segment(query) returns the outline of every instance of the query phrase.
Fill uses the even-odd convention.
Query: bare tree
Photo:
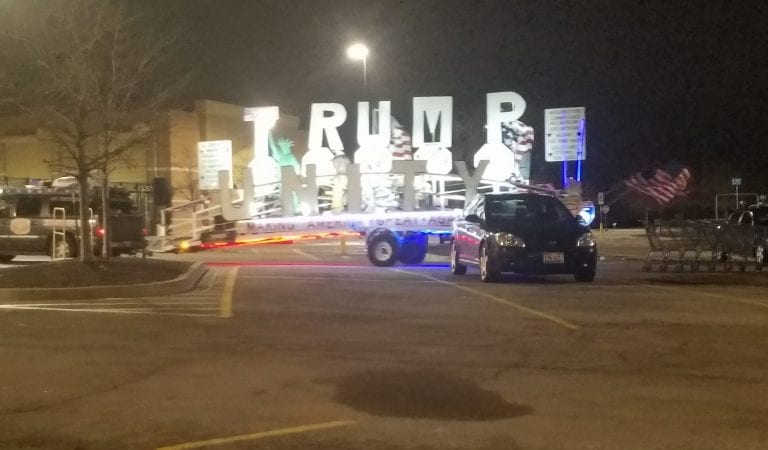
[[[36,120],[59,155],[52,164],[52,170],[75,177],[79,184],[81,234],[79,256],[81,261],[93,260],[89,214],[90,195],[89,182],[98,174],[103,189],[102,214],[108,218],[108,177],[112,167],[124,153],[152,138],[163,126],[162,115],[170,99],[181,90],[185,77],[170,76],[169,70],[178,35],[151,27],[144,18],[128,13],[123,2],[116,0],[36,0],[17,5],[19,27],[8,36],[13,41],[17,68],[4,74],[10,81],[0,85],[10,88],[10,97],[21,112]]]

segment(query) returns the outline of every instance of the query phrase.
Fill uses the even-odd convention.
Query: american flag
[[[413,159],[413,156],[411,142],[411,137],[402,125],[392,116],[391,119],[391,139],[389,147],[392,154],[392,159],[397,160],[409,160]]]
[[[527,125],[517,120],[514,120],[506,123],[502,123],[502,141],[512,150],[516,152],[516,154],[526,152],[531,150],[534,142],[534,131],[533,127]]]
[[[655,199],[658,204],[663,205],[668,203],[679,197],[684,196],[691,177],[691,172],[684,167],[677,170],[675,175],[671,175],[676,171],[670,171],[660,168],[636,173],[624,181],[625,185],[634,190]]]

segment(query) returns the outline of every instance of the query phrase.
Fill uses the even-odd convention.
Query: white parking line
[[[319,257],[308,253],[298,248],[293,247],[292,250],[296,253],[307,258],[311,260],[320,260],[320,258]]]
[[[434,283],[437,281],[429,280],[411,280],[376,278],[365,278],[353,277],[355,278],[312,276],[300,276],[301,281],[308,280],[322,280],[343,281],[344,283],[355,282],[384,282],[388,283],[397,282],[430,283]],[[278,276],[256,275],[242,274],[239,278],[250,279],[285,279],[296,280],[297,276]]]
[[[420,276],[451,287],[471,293],[514,308],[522,312],[544,319],[571,330],[578,330],[580,327],[561,318],[526,306],[521,305],[515,302],[501,298],[485,292],[455,283],[450,282],[438,279],[422,273],[414,272],[410,272],[399,269],[390,268],[390,270],[411,275]]]
[[[47,299],[30,302],[17,302],[5,304],[0,304],[0,310],[11,310],[72,312],[157,315],[192,317],[217,317],[220,313],[219,299],[225,289],[224,271],[219,269],[213,269],[197,290],[172,296],[168,296],[117,298],[119,297],[96,299],[89,301],[57,301],[53,299]]]
[[[145,308],[149,306],[191,306],[210,305],[211,301],[201,302],[175,302],[171,301],[157,302],[105,302],[96,301],[92,302],[62,302],[40,303],[25,303],[1,305],[0,307],[9,307],[9,308],[17,306],[32,307],[53,307],[86,306],[119,306],[123,307],[128,306],[144,307]]]
[[[184,316],[185,317],[215,317],[217,314],[187,313],[167,312],[142,309],[119,309],[97,308],[67,308],[45,307],[30,307],[23,305],[0,305],[0,309],[15,310],[53,311],[62,312],[76,312],[99,313],[122,314],[131,314],[135,315],[139,314],[152,315]],[[214,313],[219,309],[212,307],[202,309]]]

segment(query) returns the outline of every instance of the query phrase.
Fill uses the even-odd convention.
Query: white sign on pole
[[[582,160],[586,160],[586,132],[585,107],[545,109],[545,161],[550,162]]]
[[[218,141],[204,141],[198,143],[198,161],[199,189],[204,190],[211,190],[219,188],[218,181],[218,174],[220,170],[225,170],[230,172],[230,180],[232,179],[231,175],[232,167],[232,140],[220,140]]]

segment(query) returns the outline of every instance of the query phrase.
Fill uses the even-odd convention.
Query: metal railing
[[[216,216],[220,216],[223,208],[218,204],[208,205],[205,200],[196,200],[161,210],[156,238],[150,242],[151,250],[166,251],[176,247],[183,241],[193,246],[202,242],[205,238],[206,233],[214,233],[218,225]],[[417,196],[421,196],[430,210],[456,209],[449,206],[449,201],[464,202],[465,192],[462,179],[455,175],[431,174],[418,174],[420,183],[430,188],[417,191]],[[281,217],[282,207],[279,193],[280,182],[254,185],[253,218]],[[364,173],[360,175],[364,184],[367,177],[379,177],[386,176],[389,182],[389,188],[394,194],[398,207],[402,207],[401,198],[403,175],[384,172],[380,173]],[[478,186],[478,192],[514,192],[522,190],[520,186],[505,182],[482,180]],[[333,195],[318,195],[318,207],[321,212],[329,212],[333,206]],[[333,177],[323,177],[317,187],[331,193],[334,186],[328,184]],[[235,196],[232,205],[243,204],[243,198]],[[457,184],[463,187],[456,188]]]
[[[656,264],[661,272],[667,271],[670,266],[677,271],[683,271],[687,264],[692,272],[698,271],[703,264],[709,271],[716,271],[720,265],[724,271],[731,271],[735,268],[743,272],[751,265],[755,271],[761,271],[764,263],[756,259],[754,248],[756,241],[755,236],[751,233],[732,225],[718,221],[706,220],[669,220],[655,222],[646,226],[646,233],[650,246],[650,250],[643,267],[643,271],[651,271]]]

